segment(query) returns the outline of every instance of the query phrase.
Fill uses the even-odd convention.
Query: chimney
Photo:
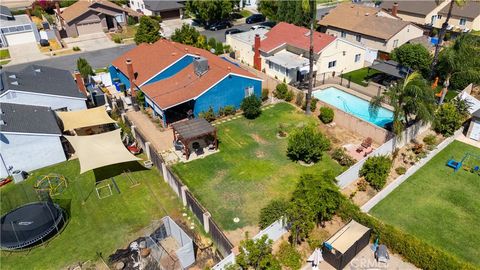
[[[130,86],[131,94],[132,97],[135,97],[136,95],[134,84],[135,79],[133,67],[132,60],[130,59],[128,59],[126,60],[127,70]]]
[[[254,68],[260,71],[261,71],[261,60],[259,48],[261,43],[259,34],[257,34],[255,35],[254,44]]]
[[[397,16],[398,12],[398,3],[396,2],[395,1],[392,7],[391,14],[391,15],[396,16]]]
[[[88,96],[86,88],[84,82],[83,78],[80,72],[76,71],[74,73],[77,86],[80,91],[81,92],[87,96]]]

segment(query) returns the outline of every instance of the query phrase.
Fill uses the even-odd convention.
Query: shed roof
[[[216,129],[207,121],[203,118],[196,118],[185,121],[173,123],[172,126],[173,130],[177,132],[180,138],[186,140],[194,139],[203,136],[214,133]]]
[[[331,237],[326,241],[329,244],[336,250],[343,254],[364,235],[370,230],[369,228],[364,226],[353,220],[352,220],[338,231]]]
[[[289,69],[294,68],[298,68],[309,65],[309,59],[306,58],[300,55],[295,54],[287,51],[282,51],[266,58],[266,60],[273,62],[282,66]]]
[[[409,70],[408,68],[401,65],[397,62],[392,60],[385,61],[379,60],[375,60],[371,67],[369,68],[374,69],[387,74],[401,79],[405,77]]]
[[[54,113],[49,107],[24,105],[8,103],[1,103],[0,106],[1,112],[0,119],[3,123],[0,124],[0,132],[23,133],[47,134],[62,135]]]
[[[160,12],[163,11],[167,11],[180,9],[184,8],[184,6],[183,1],[169,1],[149,0],[145,0],[144,3],[148,10]]]

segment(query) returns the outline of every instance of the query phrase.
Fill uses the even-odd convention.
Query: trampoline
[[[35,202],[20,206],[1,217],[0,244],[1,249],[13,250],[27,248],[43,242],[59,232],[59,231],[64,224],[65,218],[64,211],[56,204],[49,202]]]

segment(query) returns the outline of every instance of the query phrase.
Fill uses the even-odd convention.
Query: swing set
[[[465,171],[469,171],[473,173],[480,173],[480,156],[472,154],[467,152],[460,161],[456,161],[453,157],[448,160],[446,165],[454,169],[454,172],[457,172],[461,167],[462,169],[462,166]]]

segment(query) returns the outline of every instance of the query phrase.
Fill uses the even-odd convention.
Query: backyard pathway
[[[172,144],[173,140],[173,134],[171,129],[165,129],[165,131],[161,131],[157,125],[152,122],[150,118],[140,111],[136,112],[131,110],[126,113],[129,120],[134,123],[135,127],[144,135],[146,140],[150,142],[157,152],[161,152],[169,150],[174,146]]]
[[[352,82],[349,84],[347,79],[343,79],[339,77],[336,77],[325,79],[324,83],[322,84],[323,81],[321,79],[319,75],[317,78],[316,88],[320,88],[323,84],[336,84],[341,85],[359,92],[370,97],[374,97],[378,95],[379,93],[379,87],[374,85],[370,83],[369,85],[365,87]],[[380,91],[380,92],[385,88],[383,85]]]

